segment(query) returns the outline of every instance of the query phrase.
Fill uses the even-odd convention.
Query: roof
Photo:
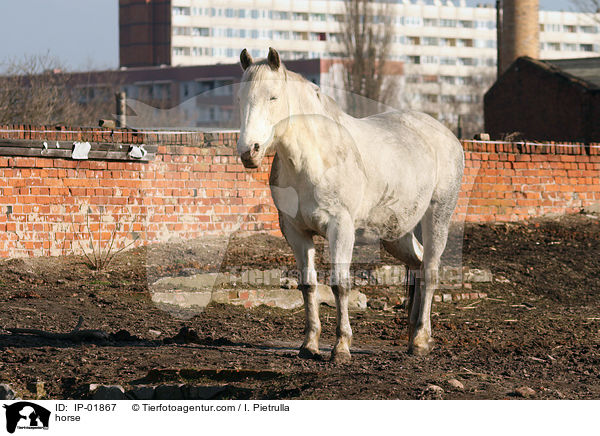
[[[591,88],[600,88],[600,57],[594,57],[590,58],[563,59],[553,60],[542,60],[543,63],[553,66],[570,75],[583,80],[592,85]]]

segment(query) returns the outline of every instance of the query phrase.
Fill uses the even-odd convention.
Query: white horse
[[[317,86],[285,68],[275,50],[270,47],[267,59],[255,63],[244,48],[239,58],[244,71],[238,95],[241,114],[241,126],[237,149],[245,168],[257,168],[268,150],[276,151],[271,171],[270,182],[274,202],[279,212],[280,229],[293,250],[301,276],[300,284],[305,304],[305,337],[299,356],[309,358],[319,358],[320,321],[313,235],[321,235],[329,240],[331,259],[331,282],[337,305],[337,339],[330,358],[336,362],[349,360],[352,333],[348,316],[348,296],[351,284],[350,267],[354,243],[381,240],[386,250],[425,279],[419,288],[411,287],[409,294],[409,352],[425,355],[432,347],[430,315],[433,295],[438,283],[438,266],[447,241],[449,223],[457,202],[464,166],[463,148],[456,137],[444,126],[426,114],[415,112],[388,112],[358,119],[344,113],[334,101],[320,92]],[[422,230],[422,246],[414,233],[419,223]]]

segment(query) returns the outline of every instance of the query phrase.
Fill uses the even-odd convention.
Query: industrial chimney
[[[502,11],[498,15],[500,19],[497,24],[499,29],[498,50],[498,75],[502,74],[512,63],[517,58],[523,56],[528,56],[535,59],[539,58],[539,0],[502,0]]]

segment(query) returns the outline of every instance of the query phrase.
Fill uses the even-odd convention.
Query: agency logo
[[[25,401],[21,401],[8,405],[4,405],[6,417],[6,428],[9,433],[14,433],[16,429],[48,429],[51,412],[43,407],[31,402]]]

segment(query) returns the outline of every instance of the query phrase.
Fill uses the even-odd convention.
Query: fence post
[[[126,127],[126,92],[118,92],[115,94],[116,100],[116,105],[117,127],[122,128]]]

